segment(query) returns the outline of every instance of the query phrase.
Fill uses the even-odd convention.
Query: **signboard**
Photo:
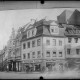
[[[40,60],[27,60],[23,61],[23,63],[38,63],[42,61]]]

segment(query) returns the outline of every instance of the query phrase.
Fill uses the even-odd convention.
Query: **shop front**
[[[60,60],[55,60],[57,61],[49,61],[51,62],[47,61],[46,63],[46,67],[47,71],[64,71],[64,68],[65,62]]]
[[[47,71],[56,71],[55,67],[56,63],[54,62],[46,62],[46,67]]]
[[[33,60],[35,61],[32,61],[24,63],[25,64],[25,68],[26,72],[35,72],[39,71],[40,73],[41,69],[41,62],[37,60]]]

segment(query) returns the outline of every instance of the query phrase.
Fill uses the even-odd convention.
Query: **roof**
[[[71,16],[69,20],[69,24],[76,25],[80,25],[80,11],[79,11],[76,9]]]
[[[32,25],[35,25],[37,30],[36,35],[34,37],[41,35],[39,36],[43,35],[46,36],[59,37],[64,37],[64,30],[65,32],[64,28],[60,28],[59,31],[59,33],[55,35],[56,34],[52,35],[50,32],[50,26],[52,22],[54,27],[56,24],[57,28],[58,26],[57,22],[53,20],[49,20],[47,21],[43,19],[39,21]],[[23,35],[24,40],[23,38],[22,41],[26,40],[24,39],[29,40],[24,37],[27,37],[26,31]],[[31,37],[31,39],[32,39],[32,38]]]
[[[58,16],[57,17],[58,23],[65,23],[63,24],[67,23],[68,18],[69,19],[73,12],[69,10],[65,10]]]

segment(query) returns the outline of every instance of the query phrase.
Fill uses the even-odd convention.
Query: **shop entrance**
[[[30,63],[26,65],[26,71],[28,72],[32,72],[41,71],[41,65],[39,64],[31,63],[30,65]]]
[[[48,62],[46,63],[47,71],[53,71],[55,68],[55,62]]]

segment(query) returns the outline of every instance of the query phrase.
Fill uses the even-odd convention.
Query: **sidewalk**
[[[3,71],[1,72],[10,73],[14,73],[25,74],[43,74],[45,72],[28,72],[20,71],[22,72],[10,71]]]

